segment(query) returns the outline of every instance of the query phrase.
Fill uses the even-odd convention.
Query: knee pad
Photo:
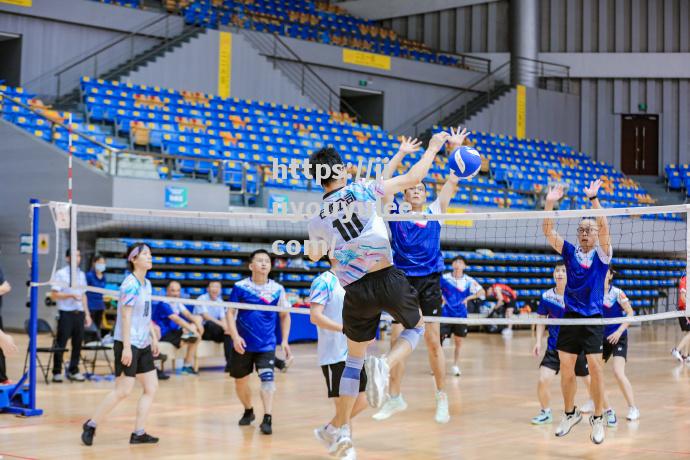
[[[349,355],[346,361],[346,365],[340,380],[339,389],[340,395],[345,396],[356,397],[359,393],[360,376],[364,363],[364,358],[350,357]]]
[[[261,391],[275,391],[274,373],[273,369],[259,369],[257,370],[261,383]]]
[[[413,350],[414,350],[418,344],[420,339],[424,334],[425,329],[423,325],[421,326],[409,329],[405,329],[400,335],[399,337],[409,342]]]

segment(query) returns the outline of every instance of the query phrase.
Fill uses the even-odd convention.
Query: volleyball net
[[[508,286],[516,293],[513,318],[486,317],[486,311],[495,300],[490,295],[479,301],[479,309],[466,317],[426,317],[429,322],[476,325],[535,324],[598,324],[637,323],[675,318],[686,314],[678,310],[680,278],[685,275],[688,264],[688,205],[667,206],[555,211],[453,212],[441,215],[419,213],[389,214],[374,205],[370,210],[357,209],[347,218],[337,220],[333,227],[351,239],[359,233],[373,213],[377,213],[386,221],[414,221],[416,226],[441,222],[441,242],[446,272],[453,271],[452,260],[461,255],[466,265],[464,273],[475,279],[485,290],[496,284]],[[87,287],[89,291],[117,298],[119,285],[127,273],[126,250],[134,242],[146,243],[153,253],[153,267],[148,274],[154,290],[154,301],[181,302],[191,306],[204,306],[210,302],[197,299],[211,282],[221,282],[221,297],[226,301],[235,282],[249,276],[248,255],[256,249],[265,249],[271,254],[273,266],[270,277],[284,286],[291,304],[299,306],[289,308],[227,302],[213,304],[233,308],[309,314],[307,299],[311,281],[329,267],[327,263],[308,261],[303,251],[308,242],[307,222],[320,210],[320,203],[307,204],[297,212],[282,209],[229,212],[202,212],[103,207],[51,202],[40,205],[50,209],[55,241],[49,276],[37,281],[36,286],[56,285],[55,273],[66,265],[65,254],[69,249],[72,287],[77,287],[77,248],[82,253],[81,269],[86,271],[90,257],[97,252],[106,259],[106,288]],[[602,228],[586,230],[588,226],[601,227],[606,220],[613,253],[612,266],[616,270],[612,284],[625,292],[635,312],[635,317],[623,318],[563,319],[539,318],[536,312],[542,293],[555,286],[553,275],[554,266],[561,258],[551,246],[544,233],[545,220],[566,241],[574,245],[582,239],[597,237]],[[176,280],[182,288],[182,299],[167,297],[165,287]]]

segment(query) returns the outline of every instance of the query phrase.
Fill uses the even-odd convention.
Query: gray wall
[[[56,80],[53,74],[58,70],[86,55],[160,17],[162,13],[137,10],[81,0],[34,0],[31,8],[0,4],[0,32],[8,32],[22,35],[22,53],[21,82],[27,89],[44,97],[54,96],[56,89]],[[131,44],[127,40],[99,57],[98,72],[101,73],[124,61],[131,53]],[[165,33],[165,26],[161,24],[144,30],[146,36],[135,38],[133,50],[135,54],[156,44]],[[66,75],[62,85],[62,93],[77,82],[80,75],[93,75],[95,62],[91,61]],[[182,17],[170,17],[168,28],[170,34],[179,33],[183,26]]]
[[[167,209],[165,205],[165,191],[168,186],[182,187],[187,188],[188,206],[178,210],[186,210],[216,212],[227,212],[229,202],[229,190],[227,186],[223,185],[181,181],[170,181],[115,177],[113,181],[112,200],[112,207],[155,209]]]

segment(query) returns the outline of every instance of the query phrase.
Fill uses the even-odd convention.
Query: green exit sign
[[[642,112],[646,112],[648,108],[647,104],[645,103],[639,103],[638,106],[638,110]]]
[[[360,81],[359,79],[359,86],[362,87],[366,87],[368,85],[368,81],[366,80],[361,79]]]

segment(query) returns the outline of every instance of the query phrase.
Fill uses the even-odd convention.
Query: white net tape
[[[653,311],[631,317],[575,319],[543,319],[533,312],[518,314],[511,318],[488,318],[480,314],[470,314],[468,318],[444,317],[424,317],[427,322],[476,325],[557,325],[643,323],[687,316],[686,311],[677,311],[678,279],[685,274],[688,263],[687,205],[668,206],[591,210],[448,213],[440,215],[423,214],[383,215],[384,220],[437,220],[445,222],[442,234],[442,246],[447,263],[453,254],[463,254],[468,261],[467,271],[488,285],[495,281],[513,281],[520,288],[519,304],[536,305],[540,293],[554,286],[549,274],[557,255],[548,245],[541,229],[544,217],[553,219],[558,230],[567,239],[574,240],[574,230],[582,217],[608,217],[616,268],[623,267],[620,283],[625,291],[636,292],[642,309]],[[201,212],[137,209],[73,205],[65,221],[65,204],[52,202],[49,206],[55,222],[56,242],[55,260],[49,281],[36,283],[40,285],[57,284],[53,277],[62,257],[60,247],[79,247],[84,254],[105,250],[108,255],[108,286],[104,289],[89,286],[86,290],[117,298],[117,286],[123,277],[125,242],[134,240],[152,243],[152,253],[170,262],[154,266],[156,292],[152,300],[204,306],[211,302],[186,298],[173,298],[162,295],[162,286],[172,279],[179,279],[190,296],[198,294],[209,275],[220,276],[227,286],[230,275],[245,277],[250,274],[245,266],[237,265],[234,274],[229,266],[189,265],[194,261],[221,258],[206,247],[224,244],[223,260],[243,260],[248,253],[257,248],[275,249],[275,240],[286,241],[291,237],[300,241],[307,239],[306,222],[314,215],[307,213],[274,214],[266,212]],[[287,270],[275,267],[274,271],[289,289],[291,283],[305,297],[309,281],[324,269]],[[309,308],[285,308],[228,302],[211,304],[231,308],[309,314]],[[291,281],[297,275],[304,277],[299,281]],[[172,265],[182,259],[179,269]]]

